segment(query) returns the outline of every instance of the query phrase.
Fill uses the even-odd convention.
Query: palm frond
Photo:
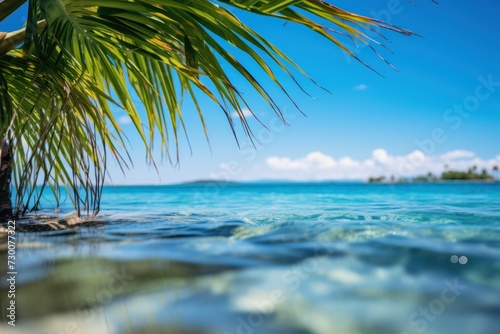
[[[26,0],[3,0],[0,4],[0,21],[4,20],[6,18],[21,6],[28,1]]]
[[[408,35],[413,33],[384,22],[350,13],[321,0],[224,0],[220,1],[198,0],[115,0],[105,1],[83,0],[29,0],[27,28],[22,31],[23,46],[5,49],[5,55],[0,54],[0,109],[2,120],[2,138],[9,137],[15,152],[15,185],[17,189],[17,207],[23,212],[37,207],[40,199],[39,183],[51,187],[57,198],[59,185],[66,185],[78,210],[84,206],[95,214],[99,210],[100,193],[105,175],[108,151],[122,166],[129,161],[121,130],[113,112],[113,108],[121,108],[129,115],[152,160],[152,144],[159,141],[163,152],[172,160],[178,160],[179,133],[186,131],[181,103],[184,93],[192,98],[207,136],[202,110],[197,101],[196,92],[202,92],[220,107],[236,137],[235,127],[230,111],[234,110],[241,115],[251,104],[237,88],[235,72],[282,118],[280,109],[266,87],[272,83],[292,99],[278,78],[277,71],[282,71],[298,83],[293,74],[294,69],[307,76],[289,57],[238,18],[232,11],[237,9],[301,25],[322,36],[356,59],[350,47],[340,40],[339,33],[368,46],[374,43],[364,32],[372,26]],[[266,77],[258,76],[254,66],[241,62],[236,55],[244,53]],[[239,117],[247,136],[251,136],[251,129],[245,117]],[[0,50],[5,39],[7,35],[0,35]],[[145,109],[145,117],[141,117],[140,109]],[[16,45],[21,43],[18,35]],[[175,158],[171,157],[173,147]]]

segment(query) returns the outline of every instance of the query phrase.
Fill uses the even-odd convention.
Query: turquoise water
[[[91,226],[62,231],[17,234],[17,321],[15,330],[4,324],[0,327],[2,333],[202,333],[227,334],[276,333],[361,334],[444,333],[496,334],[500,325],[500,183],[386,184],[333,183],[329,184],[218,184],[169,186],[105,187],[100,220]],[[3,275],[0,284],[2,311],[6,305],[7,286]],[[0,244],[0,263],[7,263],[4,239]]]

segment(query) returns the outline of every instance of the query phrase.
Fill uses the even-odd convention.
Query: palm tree
[[[10,179],[12,171],[11,163],[11,159],[10,148],[7,142],[3,141],[1,144],[0,152],[0,218],[2,218],[3,222],[11,216],[12,212],[12,207],[10,187]]]
[[[29,3],[26,28],[11,32],[0,32],[0,133],[1,147],[0,202],[9,196],[10,169],[13,168],[13,185],[16,189],[15,214],[23,214],[37,208],[44,188],[50,188],[58,200],[61,184],[65,187],[79,215],[84,207],[89,215],[99,212],[101,191],[106,175],[106,163],[113,157],[123,169],[133,162],[126,149],[126,139],[114,112],[118,109],[128,114],[147,149],[149,159],[153,164],[152,145],[157,141],[170,161],[177,160],[179,135],[185,132],[181,102],[186,95],[193,101],[207,135],[203,115],[197,96],[204,94],[220,107],[235,135],[231,110],[243,116],[243,110],[251,107],[235,83],[234,72],[259,94],[284,121],[280,110],[264,85],[261,73],[265,74],[266,86],[272,83],[289,96],[275,72],[280,70],[297,82],[292,70],[306,75],[295,63],[266,39],[240,20],[233,12],[244,11],[301,25],[322,36],[362,63],[340,38],[370,44],[374,41],[365,33],[378,27],[407,35],[411,32],[380,21],[352,13],[320,0],[291,1],[287,0],[244,1],[240,0],[136,0],[84,1],[58,0],[4,0],[0,5],[0,22],[25,3]],[[260,70],[252,70],[235,57],[244,53]],[[245,117],[238,117],[245,132],[250,138],[252,134]],[[145,108],[145,116],[141,117],[138,106]],[[322,22],[328,22],[332,27],[325,27]],[[2,209],[10,211],[7,203]]]
[[[492,168],[493,174],[495,177],[498,172],[499,170],[499,167],[496,165],[495,164]]]

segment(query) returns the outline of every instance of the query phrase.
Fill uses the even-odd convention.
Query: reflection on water
[[[106,187],[103,206],[102,225],[82,227],[71,230],[17,234],[17,325],[15,330],[5,324],[0,325],[1,333],[194,333],[239,334],[262,333],[384,333],[497,333],[500,323],[500,184],[374,185],[348,184],[303,184],[297,185],[227,185],[210,194],[201,186],[151,187]],[[7,282],[3,275],[0,285],[3,320],[7,303]],[[0,263],[7,263],[6,241],[3,237],[0,246]],[[458,261],[459,256],[468,259],[463,264]]]

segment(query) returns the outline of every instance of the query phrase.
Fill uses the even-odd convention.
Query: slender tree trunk
[[[12,156],[10,146],[5,138],[1,143],[0,158],[0,224],[6,224],[8,220],[12,218],[12,209],[11,194],[10,185],[12,170]]]

